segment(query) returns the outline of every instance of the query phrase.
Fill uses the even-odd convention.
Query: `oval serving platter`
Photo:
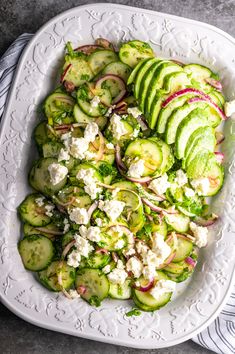
[[[180,61],[201,63],[208,66],[221,75],[227,99],[235,98],[235,41],[231,36],[216,28],[203,23],[161,13],[130,7],[105,3],[86,5],[69,10],[52,19],[38,31],[25,50],[20,60],[8,100],[3,120],[0,141],[0,173],[1,177],[0,194],[0,299],[10,310],[20,317],[38,326],[72,335],[115,344],[138,348],[161,348],[177,344],[194,336],[210,324],[222,308],[232,286],[235,263],[235,190],[232,186],[235,182],[235,162],[234,158],[235,146],[235,120],[231,119],[227,121],[224,127],[226,138],[221,150],[226,154],[225,168],[226,174],[224,187],[218,196],[213,199],[213,211],[220,215],[219,221],[211,227],[208,246],[200,251],[199,263],[193,276],[189,282],[180,286],[174,299],[164,308],[154,313],[144,313],[137,317],[129,317],[125,315],[131,308],[131,301],[106,300],[100,308],[92,308],[82,300],[69,300],[58,294],[49,292],[39,284],[32,274],[24,270],[17,248],[17,243],[20,237],[20,224],[17,218],[16,208],[29,190],[27,182],[27,174],[35,153],[31,139],[33,129],[41,116],[40,108],[43,100],[55,84],[66,41],[70,41],[76,46],[91,43],[98,37],[104,37],[115,43],[135,38],[149,42],[159,56],[170,57]]]

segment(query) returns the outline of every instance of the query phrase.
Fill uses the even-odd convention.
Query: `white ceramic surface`
[[[144,313],[138,317],[126,317],[125,313],[132,308],[131,301],[122,301],[105,300],[100,308],[93,308],[81,300],[68,300],[60,295],[48,291],[39,284],[31,273],[24,270],[17,249],[17,243],[20,237],[20,224],[17,218],[16,207],[30,190],[27,181],[27,174],[35,154],[31,138],[33,129],[40,118],[40,104],[56,83],[56,75],[60,66],[65,43],[70,40],[76,46],[93,42],[96,37],[104,37],[116,43],[134,38],[150,42],[159,56],[171,57],[186,62],[198,62],[209,66],[221,75],[227,97],[231,99],[235,97],[235,40],[229,35],[214,27],[195,21],[142,9],[108,4],[95,4],[74,8],[54,18],[40,29],[31,41],[20,60],[3,120],[0,143],[0,300],[14,313],[35,325],[81,337],[138,348],[159,348],[177,344],[190,338],[206,327],[220,311],[232,285],[235,262],[235,191],[233,187],[235,180],[235,121],[229,119],[225,125],[226,139],[222,149],[226,154],[226,173],[225,184],[220,194],[214,200],[211,208],[221,216],[218,223],[211,229],[208,247],[200,251],[200,259],[194,275],[188,283],[180,286],[174,300],[158,312],[153,313]]]

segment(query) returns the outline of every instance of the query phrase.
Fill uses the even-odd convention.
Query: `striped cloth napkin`
[[[221,354],[235,354],[235,284],[233,290],[233,291],[227,303],[219,316],[209,327],[192,339],[192,340],[205,348]],[[7,97],[11,84],[12,79],[20,56],[24,48],[28,42],[33,36],[33,34],[23,34],[14,42],[0,59],[0,120],[3,113]]]

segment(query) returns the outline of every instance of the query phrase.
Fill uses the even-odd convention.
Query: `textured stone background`
[[[45,330],[34,326],[23,321],[7,310],[4,306],[0,304],[0,353],[19,354],[48,354],[52,353],[59,354],[81,353],[98,354],[131,354],[135,353],[144,354],[156,353],[163,354],[182,354],[187,353],[194,354],[198,353],[203,354],[209,354],[211,351],[203,349],[191,341],[186,342],[177,346],[159,350],[138,350],[95,342]],[[33,33],[43,25],[48,20],[59,13],[72,7],[94,2],[96,1],[54,0],[0,0],[0,56],[15,38],[23,32]],[[116,1],[111,2],[149,9],[185,17],[206,22],[215,25],[231,34],[235,37],[235,0],[144,0],[124,0]],[[95,3],[103,2],[107,2],[104,0]]]

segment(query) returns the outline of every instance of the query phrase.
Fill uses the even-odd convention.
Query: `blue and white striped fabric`
[[[220,354],[235,354],[235,285],[233,291],[225,307],[217,319],[206,329],[194,338],[193,341],[206,348]],[[23,34],[13,43],[0,60],[0,118],[2,116],[7,97],[7,96],[18,60],[25,46],[32,37],[32,34]]]

